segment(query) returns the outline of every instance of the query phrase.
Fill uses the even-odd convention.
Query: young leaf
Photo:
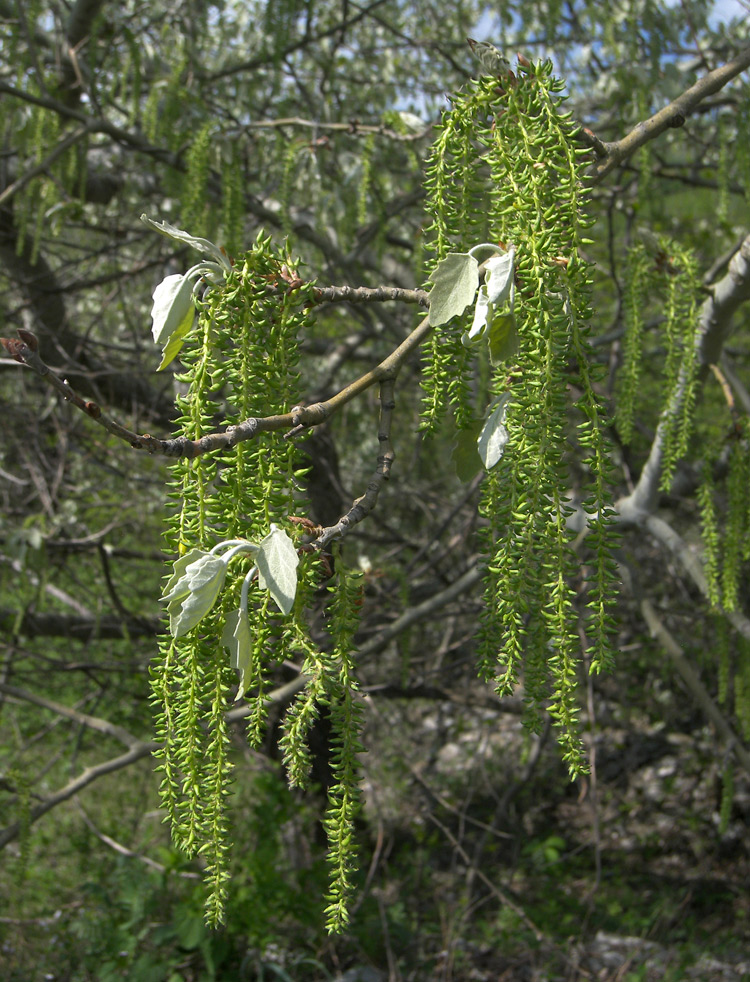
[[[174,563],[173,574],[167,584],[161,601],[168,603],[167,610],[170,620],[170,631],[175,638],[179,638],[195,627],[212,608],[224,583],[228,563],[224,559],[198,549],[193,549]]]
[[[186,316],[185,320],[178,327],[169,337],[166,344],[162,350],[162,359],[156,371],[161,371],[168,366],[177,355],[184,344],[186,336],[189,334],[193,327],[194,321],[194,317]]]
[[[230,613],[226,620],[221,640],[222,645],[229,651],[231,667],[239,671],[240,678],[238,691],[235,701],[239,700],[244,693],[249,681],[245,676],[251,672],[251,656],[252,652],[250,627],[247,611],[241,608]]]
[[[468,332],[464,332],[462,336],[462,342],[466,347],[470,346],[471,342],[481,337],[486,329],[488,321],[492,319],[493,307],[488,294],[486,285],[482,285],[479,289],[471,328]]]
[[[153,304],[151,312],[152,322],[152,335],[156,343],[162,343],[171,337],[176,331],[190,327],[196,314],[193,302],[193,281],[187,274],[173,274],[166,277],[153,291]]]
[[[502,456],[509,437],[507,430],[504,424],[507,404],[510,398],[511,393],[504,393],[500,397],[483,428],[477,441],[477,448],[485,468],[488,471],[496,465]]]
[[[227,270],[231,270],[231,264],[220,248],[205,238],[193,236],[183,230],[177,228],[166,222],[157,222],[142,214],[140,220],[149,227],[163,235],[176,241],[182,242],[203,253],[209,255]]]
[[[500,77],[505,75],[512,74],[510,63],[494,44],[484,41],[477,41],[471,38],[467,38],[468,43],[475,57],[479,62],[487,74]]]
[[[497,315],[493,318],[488,335],[489,352],[491,364],[495,366],[510,359],[519,351],[520,341],[517,330],[515,313],[511,310]]]
[[[299,562],[297,552],[291,539],[285,531],[272,524],[270,533],[260,542],[255,560],[258,570],[260,587],[268,590],[281,611],[287,615],[291,610],[296,593],[297,581],[296,569]]]
[[[439,326],[448,322],[455,316],[459,315],[472,303],[478,287],[478,262],[471,255],[462,253],[450,253],[438,263],[430,278],[434,284],[429,294],[429,318],[431,326]]]
[[[503,303],[510,296],[513,283],[514,261],[515,247],[511,245],[506,253],[494,256],[485,263],[485,281],[490,304]]]

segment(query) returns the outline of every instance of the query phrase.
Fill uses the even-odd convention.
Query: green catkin
[[[362,148],[360,180],[357,189],[357,205],[356,222],[357,226],[363,226],[371,220],[370,199],[370,189],[372,178],[372,160],[375,147],[375,136],[371,134],[365,138]]]
[[[736,137],[735,149],[735,161],[739,182],[744,191],[746,200],[750,200],[750,128],[740,122],[750,118],[750,86],[746,83],[737,90],[737,104],[734,110],[735,115],[733,131]]]
[[[664,430],[663,458],[660,489],[669,492],[677,464],[688,450],[693,421],[698,380],[698,353],[695,342],[699,277],[695,258],[691,250],[679,248],[673,244],[662,243],[669,256],[669,263],[665,265],[667,302],[666,309],[667,358],[666,373],[666,407],[662,415]]]
[[[644,310],[649,284],[650,262],[644,246],[638,242],[628,251],[625,271],[624,304],[625,333],[623,345],[623,360],[618,379],[617,422],[618,431],[623,442],[627,445],[632,440],[634,413],[643,364],[644,342]]]
[[[337,561],[336,581],[332,588],[333,596],[329,630],[334,643],[330,661],[328,693],[332,735],[331,765],[334,783],[329,792],[325,824],[329,847],[328,855],[329,883],[326,912],[327,926],[330,933],[340,933],[349,923],[348,901],[352,893],[357,854],[354,838],[354,822],[360,806],[358,754],[362,751],[361,737],[363,715],[354,663],[354,636],[358,625],[363,596],[363,573],[347,569]]]
[[[704,550],[704,568],[706,576],[709,602],[713,608],[718,608],[721,602],[720,573],[720,562],[721,548],[715,500],[715,491],[713,477],[713,461],[705,460],[702,469],[702,479],[697,491],[697,495],[700,512]]]
[[[228,877],[226,801],[232,780],[226,713],[238,682],[220,639],[227,616],[237,609],[242,582],[252,563],[245,554],[232,559],[220,600],[196,628],[177,640],[167,637],[160,644],[161,655],[152,668],[153,700],[157,707],[157,733],[164,746],[159,752],[162,797],[176,843],[190,855],[200,854],[205,861],[208,923],[218,925],[224,918]],[[210,287],[201,302],[198,328],[187,338],[180,355],[185,370],[177,377],[189,391],[178,399],[180,433],[194,440],[213,429],[218,414],[230,425],[252,416],[286,411],[298,401],[297,340],[307,321],[311,286],[289,291],[285,278],[297,268],[292,257],[260,234],[252,249],[235,261],[222,287]],[[286,519],[300,508],[294,492],[295,446],[270,432],[219,453],[176,462],[171,469],[172,514],[167,527],[168,551],[182,556],[192,548],[209,549],[220,541],[237,538],[259,541],[274,523],[297,535]],[[321,704],[332,703],[332,693],[345,702],[353,676],[346,676],[345,685],[310,640],[305,618],[320,567],[316,557],[304,557],[298,568],[299,587],[291,615],[280,616],[266,592],[251,588],[249,599],[254,644],[245,676],[249,709],[249,738],[256,746],[261,739],[267,712],[265,695],[270,664],[304,654],[303,670],[310,679],[285,720],[282,744],[292,784],[304,785],[310,760],[305,740]],[[340,779],[345,802],[356,795],[349,769]],[[350,824],[351,810],[347,803],[337,828]]]
[[[587,465],[595,477],[585,503],[597,529],[593,539],[595,556],[587,606],[598,668],[609,660],[612,642],[609,603],[613,591],[614,567],[609,551],[607,500],[610,468],[604,434],[605,420],[594,389],[587,335],[590,312],[590,270],[576,255],[589,222],[584,213],[580,157],[573,143],[574,127],[561,107],[560,85],[544,62],[520,73],[516,83],[503,89],[494,78],[470,83],[445,117],[428,166],[428,193],[432,223],[428,233],[437,258],[483,240],[516,246],[516,313],[520,349],[510,362],[496,367],[489,386],[494,397],[507,390],[509,373],[514,378],[506,421],[510,441],[501,460],[483,483],[482,512],[490,522],[482,537],[488,567],[479,653],[484,675],[495,675],[498,692],[509,693],[523,679],[529,725],[538,726],[541,706],[550,705],[565,759],[573,774],[584,768],[577,719],[577,679],[581,653],[571,576],[575,566],[570,548],[567,465],[561,453],[566,444],[565,420],[570,386],[582,392],[578,405],[586,421],[581,430]],[[456,382],[455,353],[464,325],[449,324],[435,330],[425,370],[425,425],[431,427],[449,405],[455,414],[470,412],[471,373],[462,371],[465,383]]]
[[[638,171],[637,202],[636,206],[639,216],[645,217],[655,211],[653,197],[651,193],[651,175],[653,164],[653,157],[651,145],[648,141],[639,150],[637,156]],[[642,120],[648,118],[651,114],[645,92],[640,87],[636,94],[636,119]]]
[[[721,574],[723,606],[729,612],[739,609],[739,587],[743,546],[747,530],[746,526],[747,506],[746,502],[749,473],[747,456],[740,440],[734,440],[731,450],[727,483],[727,493],[728,499],[725,523],[724,540]]]
[[[750,641],[740,636],[739,641],[738,661],[734,677],[734,711],[739,723],[742,738],[746,741],[750,740]]]
[[[208,182],[212,152],[214,143],[213,123],[206,123],[199,131],[186,155],[186,169],[182,199],[181,220],[185,227],[190,228],[193,234],[204,236],[213,232],[208,226]]]
[[[283,234],[288,236],[292,229],[292,209],[300,154],[304,148],[302,141],[292,140],[284,148],[282,160],[282,173],[279,194],[281,225]]]
[[[239,250],[243,238],[245,209],[243,187],[242,162],[240,150],[235,141],[229,147],[225,147],[222,160],[221,183],[221,214],[220,223],[223,243],[229,255],[234,256]]]

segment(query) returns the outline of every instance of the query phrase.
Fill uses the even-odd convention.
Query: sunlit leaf
[[[478,263],[471,255],[462,253],[450,253],[438,263],[430,278],[434,285],[429,294],[430,305],[429,314],[430,325],[439,326],[446,323],[463,312],[473,302],[478,286]]]
[[[511,393],[504,393],[497,401],[492,412],[484,425],[477,441],[477,449],[486,470],[492,469],[502,457],[506,445],[509,439],[509,435],[504,423],[507,404],[510,398]]]
[[[152,334],[155,342],[160,344],[166,341],[177,331],[184,328],[186,323],[191,326],[196,313],[193,301],[193,280],[187,275],[173,274],[166,277],[153,291],[153,304],[151,312],[152,322]]]
[[[169,337],[162,351],[162,359],[156,371],[161,371],[169,365],[177,355],[181,349],[187,336],[193,328],[195,317],[188,314],[183,322]]]
[[[167,584],[161,601],[168,603],[167,610],[170,620],[170,631],[175,638],[179,638],[195,627],[212,608],[224,583],[228,563],[223,558],[197,549],[193,549],[174,563],[173,574]]]
[[[226,269],[231,269],[231,265],[226,256],[218,246],[204,238],[194,236],[183,230],[179,229],[164,221],[160,222],[154,221],[143,213],[140,217],[142,222],[159,233],[175,241],[182,242],[203,253],[209,255]]]
[[[490,304],[496,304],[504,303],[510,296],[513,280],[515,248],[511,245],[506,253],[494,256],[485,263],[485,282]]]
[[[297,567],[299,560],[293,541],[285,531],[272,524],[270,533],[259,543],[259,549],[255,559],[259,574],[259,584],[261,588],[268,589],[276,603],[283,613],[288,614],[293,606],[297,585]]]
[[[475,307],[472,325],[468,332],[464,332],[462,336],[462,342],[466,347],[470,346],[472,342],[478,339],[483,335],[488,323],[492,316],[493,306],[490,301],[487,291],[486,286],[482,285],[479,290]]]
[[[484,41],[475,41],[469,37],[468,42],[474,55],[481,65],[487,74],[500,77],[511,72],[511,67],[510,63],[494,44]]]
[[[249,682],[252,665],[252,641],[247,611],[240,608],[230,613],[226,620],[222,636],[221,643],[229,651],[231,667],[239,672],[240,680],[236,700],[240,699],[244,693]]]
[[[512,310],[495,315],[490,326],[488,337],[490,360],[493,366],[497,365],[512,358],[518,351],[520,346],[520,340],[518,335],[515,315]]]

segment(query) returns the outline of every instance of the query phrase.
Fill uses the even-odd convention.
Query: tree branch
[[[748,236],[730,261],[727,272],[711,289],[711,295],[702,306],[694,337],[697,362],[704,378],[709,365],[718,363],[723,345],[728,335],[732,317],[740,304],[750,299],[750,236]],[[633,492],[617,501],[616,508],[623,522],[638,524],[655,511],[663,463],[664,443],[669,419],[680,411],[687,387],[686,373],[681,371],[668,405],[663,411],[649,454]]]
[[[67,401],[74,405],[107,431],[136,449],[173,458],[193,458],[212,451],[230,448],[243,441],[255,439],[259,433],[287,430],[286,437],[293,438],[308,428],[324,422],[344,405],[376,383],[395,378],[408,355],[418,347],[432,329],[427,315],[404,341],[381,363],[327,400],[307,407],[297,406],[287,413],[265,417],[253,417],[223,431],[207,434],[195,441],[182,437],[164,439],[134,432],[103,412],[97,403],[84,399],[75,392],[66,380],[59,379],[42,360],[38,352],[38,341],[30,331],[20,331],[17,339],[0,338],[0,342],[15,360],[30,367]],[[403,291],[381,288],[374,293],[384,291],[387,295],[382,299],[395,299]],[[410,297],[423,291],[406,291],[410,296],[409,302],[422,302],[422,297]],[[371,291],[365,290],[362,299],[372,300]],[[330,288],[334,290],[346,290],[346,288]]]
[[[243,125],[243,129],[273,129],[287,126],[305,128],[315,131],[344,132],[353,136],[362,135],[375,135],[399,142],[413,142],[418,141],[431,134],[433,130],[433,124],[426,125],[417,133],[399,133],[382,125],[363,124],[357,119],[353,119],[347,122],[325,122],[296,117],[289,117],[249,121]]]
[[[396,301],[409,304],[416,303],[425,308],[429,307],[429,292],[419,289],[412,290],[395,287],[379,287],[375,288],[342,286],[331,286],[313,289],[313,294],[317,303],[337,303],[342,302],[355,303]]]
[[[281,52],[267,52],[250,59],[235,64],[209,74],[199,75],[200,80],[205,83],[215,81],[244,72],[250,72],[269,65],[278,63],[297,51],[308,46],[314,46],[323,40],[334,35],[359,22],[388,0],[376,0],[364,8],[357,8],[356,14],[320,31],[315,34],[305,32],[303,38],[289,44]]]
[[[0,683],[0,691],[48,709],[76,722],[114,737],[129,746],[129,750],[124,754],[87,768],[63,787],[31,809],[25,824],[27,828],[56,806],[73,797],[99,778],[131,765],[140,759],[151,754],[163,745],[156,741],[141,741],[120,727],[105,720],[93,717],[16,687]],[[273,690],[265,698],[266,705],[286,701],[297,691],[304,687],[307,680],[305,676],[300,676],[292,682]],[[0,831],[0,849],[18,837],[22,830],[22,823],[18,820]],[[228,723],[235,722],[249,714],[251,708],[242,706],[240,710],[231,710],[224,715]]]
[[[607,143],[598,142],[598,153],[602,148],[607,155],[592,165],[589,173],[594,184],[598,183],[616,167],[643,145],[659,136],[668,129],[682,126],[690,114],[702,100],[718,91],[730,81],[750,66],[750,48],[746,48],[730,61],[706,75],[683,93],[679,97],[645,121],[638,123],[631,132],[618,141]],[[589,140],[594,136],[589,132]]]
[[[646,517],[644,524],[646,529],[660,542],[667,547],[684,568],[703,595],[707,600],[709,594],[707,581],[700,560],[694,550],[690,548],[681,536],[663,519],[655,515]],[[750,642],[750,620],[739,610],[723,612],[733,626],[742,637]]]
[[[124,754],[88,768],[62,788],[31,809],[26,823],[30,826],[54,807],[71,798],[97,779],[125,767],[150,754],[160,746],[155,740],[148,742],[139,742]],[[21,822],[15,822],[0,831],[0,850],[21,834]]]
[[[27,610],[19,617],[19,611],[0,607],[0,630],[26,637],[60,637],[72,642],[87,644],[94,640],[125,640],[140,637],[155,637],[163,625],[159,618],[133,617],[124,618],[116,617],[104,617],[70,616],[56,612]]]
[[[104,719],[91,716],[32,692],[12,685],[0,682],[0,692],[11,697],[37,705],[73,722],[114,738],[130,749],[141,746],[143,742],[123,728]]]

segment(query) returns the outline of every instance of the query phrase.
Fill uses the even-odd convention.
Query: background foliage
[[[71,979],[328,978],[360,965],[384,978],[585,977],[584,972],[647,978],[711,977],[710,957],[739,977],[747,936],[747,741],[750,737],[750,633],[746,619],[748,307],[740,260],[748,264],[749,96],[746,72],[702,98],[684,119],[589,183],[586,209],[593,223],[579,252],[591,275],[591,370],[614,448],[608,457],[621,530],[615,661],[610,675],[586,674],[588,639],[573,637],[590,774],[571,785],[542,717],[532,731],[521,724],[523,689],[501,701],[476,675],[475,629],[486,608],[475,574],[478,538],[490,534],[479,479],[461,483],[451,462],[455,425],[418,429],[426,354],[409,357],[398,378],[392,435],[397,459],[373,513],[343,542],[342,561],[363,573],[356,664],[364,700],[363,810],[356,828],[361,858],[349,930],[335,941],[325,935],[325,793],[289,791],[283,775],[284,719],[304,659],[290,647],[267,673],[271,720],[251,750],[240,713],[225,723],[232,765],[227,925],[215,932],[204,926],[203,859],[186,860],[171,847],[158,797],[148,677],[160,628],[156,597],[176,538],[162,539],[169,476],[164,459],[130,451],[11,358],[1,359],[0,530],[2,891],[13,900],[1,921],[6,977]],[[319,285],[420,287],[434,259],[434,128],[444,110],[456,112],[478,72],[464,38],[489,37],[512,57],[552,58],[573,119],[605,142],[616,141],[749,45],[747,9],[699,2],[532,3],[346,2],[13,3],[0,1],[0,267],[3,334],[32,329],[45,362],[79,393],[139,432],[169,436],[184,383],[170,371],[158,375],[148,316],[154,284],[196,260],[138,223],[142,211],[219,242],[234,256],[269,235],[276,249],[287,235],[303,276]],[[414,327],[414,308],[402,304],[319,304],[300,336],[297,389],[304,404],[324,399],[384,358]],[[370,389],[311,435],[286,469],[310,468],[305,484],[313,520],[331,526],[366,489],[378,451],[377,399]],[[578,437],[584,384],[579,376],[559,418],[572,502],[578,502],[591,470]],[[322,712],[310,731],[313,786],[325,792],[336,779],[329,714]],[[288,394],[266,391],[261,373],[249,377],[243,412],[270,413]],[[578,612],[595,551],[582,537],[567,586]],[[708,351],[696,347],[703,305],[711,300],[721,328]],[[502,117],[476,121],[466,146],[509,125]],[[445,192],[457,213],[486,220],[475,197],[472,211]],[[465,376],[470,392],[488,390],[481,369]],[[259,445],[247,444],[250,469],[264,466]],[[248,479],[240,523],[255,493]],[[208,409],[207,425],[233,421]]]

